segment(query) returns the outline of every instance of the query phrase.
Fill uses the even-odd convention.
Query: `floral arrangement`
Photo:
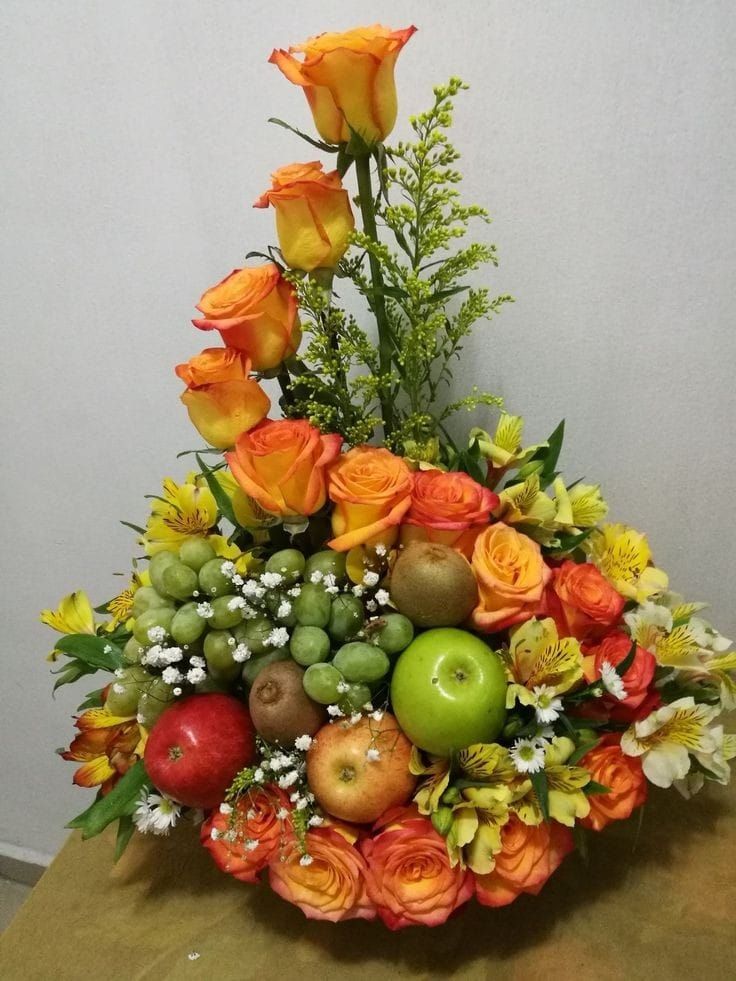
[[[133,526],[143,551],[123,592],[97,609],[80,590],[40,617],[62,635],[49,658],[58,665],[55,689],[101,671],[104,683],[79,706],[78,733],[61,757],[78,762],[74,783],[99,790],[91,806],[68,824],[88,838],[117,822],[116,859],[134,833],[165,834],[182,819],[201,823],[201,842],[221,869],[248,884],[263,881],[310,917],[334,921],[379,917],[390,929],[440,923],[473,897],[486,906],[504,906],[523,893],[536,894],[570,851],[585,848],[586,836],[643,808],[650,784],[692,795],[708,780],[726,784],[736,744],[717,719],[736,704],[736,651],[701,615],[703,606],[673,594],[642,532],[606,521],[607,505],[598,486],[561,476],[562,423],[546,441],[525,447],[522,419],[506,411],[497,395],[476,390],[447,402],[453,365],[475,323],[494,317],[511,298],[468,283],[469,274],[496,261],[495,247],[468,239],[472,224],[489,220],[483,208],[460,202],[458,154],[447,137],[460,80],[435,88],[431,108],[410,119],[413,140],[385,145],[397,117],[394,64],[414,31],[373,27],[314,37],[269,59],[308,98],[318,137],[272,119],[335,163],[295,163],[278,169],[254,206],[275,211],[277,241],[201,295],[194,325],[216,344],[176,367],[190,420],[208,445],[193,453],[197,468],[181,483],[165,479],[144,528]],[[493,433],[474,427],[458,441],[447,421],[456,412],[479,410],[497,414]],[[273,418],[263,379],[279,383],[281,418]]]

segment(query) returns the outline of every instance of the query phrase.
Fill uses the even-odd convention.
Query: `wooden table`
[[[0,941],[0,978],[4,981],[130,981],[157,979],[347,981],[354,978],[479,979],[610,981],[622,979],[723,981],[736,978],[736,787],[711,787],[692,802],[683,802],[675,792],[653,794],[647,806],[638,840],[636,819],[593,838],[587,869],[578,855],[570,856],[538,898],[523,897],[507,909],[491,910],[472,905],[443,928],[392,933],[376,923],[354,922],[336,926],[309,921],[265,888],[249,887],[219,873],[187,827],[166,839],[137,838],[117,867],[111,867],[112,841],[108,834],[84,844],[73,834]]]

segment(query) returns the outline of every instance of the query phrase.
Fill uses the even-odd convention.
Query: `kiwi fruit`
[[[477,582],[469,562],[458,552],[444,544],[425,542],[415,542],[410,544],[401,552],[392,569],[389,586],[391,600],[395,607],[415,625],[422,628],[445,627],[457,626],[465,621],[477,603]]]
[[[314,735],[326,721],[326,709],[306,696],[303,685],[303,670],[291,659],[269,664],[260,671],[251,689],[249,697],[249,710],[256,730],[262,738],[268,742],[291,746],[300,735]]]

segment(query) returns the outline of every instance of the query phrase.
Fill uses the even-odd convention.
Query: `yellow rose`
[[[336,170],[325,174],[319,161],[282,167],[271,175],[272,187],[255,202],[254,207],[265,208],[272,204],[276,212],[276,223],[279,243],[284,259],[289,266],[309,272],[317,268],[334,268],[345,253],[355,224],[348,195]]]
[[[250,362],[242,352],[232,348],[210,348],[175,368],[176,374],[188,385],[181,398],[188,411],[191,422],[209,444],[220,449],[230,448],[241,433],[250,429],[266,417],[270,407],[270,399],[256,381],[249,376]]]
[[[279,68],[289,81],[302,87],[312,112],[316,128],[326,142],[337,144],[349,141],[353,130],[368,144],[384,140],[393,128],[397,113],[397,102],[393,68],[401,50],[416,30],[413,26],[395,32],[379,24],[340,33],[325,33],[285,50],[274,50],[269,60]],[[292,57],[294,52],[305,56],[302,61]]]

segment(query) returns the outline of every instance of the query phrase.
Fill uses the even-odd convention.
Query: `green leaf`
[[[84,701],[78,706],[77,711],[83,711],[92,708],[102,707],[103,703],[103,693],[105,689],[101,688],[92,692],[88,693]]]
[[[194,449],[180,452],[176,454],[176,458],[178,459],[188,455],[197,454],[212,454],[221,455],[223,450],[211,447],[205,447],[198,449]],[[259,252],[259,256],[264,257]]]
[[[131,838],[135,828],[131,815],[124,815],[119,818],[114,855],[114,861],[116,864],[124,852]]]
[[[566,762],[566,765],[573,766],[577,764],[586,754],[597,746],[600,740],[596,739],[597,740],[581,743],[571,755]]]
[[[595,526],[593,526],[576,535],[568,534],[560,534],[557,536],[558,540],[558,545],[554,548],[545,551],[550,555],[570,552],[576,549],[595,530]]]
[[[337,153],[340,147],[318,140],[314,139],[293,126],[282,120],[275,117],[269,117],[268,122],[276,125],[296,135],[313,146],[325,152],[332,153]]]
[[[53,693],[64,685],[74,683],[85,675],[94,673],[97,669],[92,667],[77,659],[72,659],[56,671],[51,672],[58,676],[53,687]]]
[[[547,450],[544,459],[544,466],[540,476],[540,485],[543,489],[553,481],[556,475],[555,470],[560,454],[564,438],[565,420],[563,419],[558,425],[550,436],[547,442]]]
[[[636,642],[633,642],[625,658],[615,666],[615,670],[619,677],[623,678],[626,673],[633,662],[635,657],[637,647]]]
[[[611,792],[611,788],[601,784],[593,780],[591,780],[583,789],[584,793],[588,796],[603,794],[607,794]]]
[[[238,528],[239,524],[233,511],[232,502],[214,475],[214,471],[207,466],[197,453],[195,457],[208,486],[214,497],[220,512],[231,524]]]
[[[140,534],[145,534],[145,529],[133,523],[124,520],[120,520],[119,523],[124,526],[127,527]]]
[[[100,637],[89,634],[71,634],[61,638],[55,645],[55,649],[81,661],[94,670],[103,670],[114,672],[123,663],[120,649],[110,642],[109,637]]]
[[[576,848],[579,853],[584,864],[588,864],[589,857],[588,844],[589,837],[588,830],[580,824],[575,824],[573,828],[573,835]]]
[[[540,770],[534,773],[530,773],[529,776],[536,797],[545,820],[549,821],[550,817],[549,812],[548,793],[549,791],[547,778],[545,770]]]
[[[132,768],[128,770],[108,794],[100,797],[88,808],[65,826],[71,829],[80,829],[85,840],[99,834],[115,819],[132,814],[141,791],[146,786],[150,785],[143,763],[140,759]]]

